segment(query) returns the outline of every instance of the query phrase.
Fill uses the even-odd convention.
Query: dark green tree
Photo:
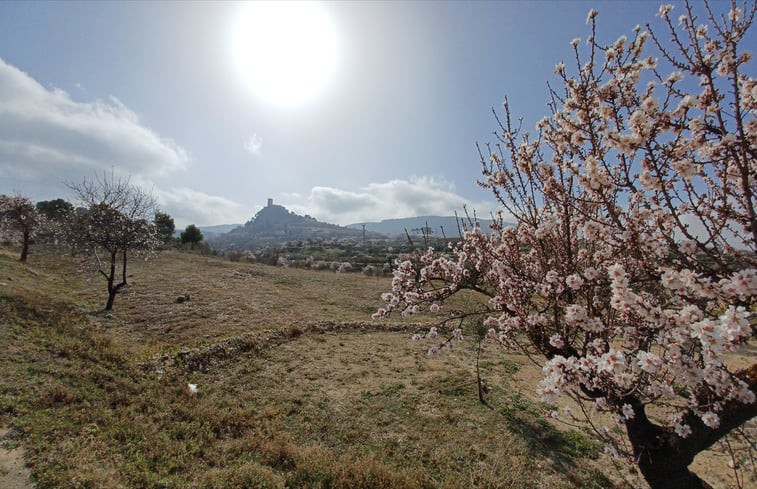
[[[191,249],[194,249],[195,243],[201,242],[204,238],[202,233],[198,227],[193,224],[189,224],[181,234],[180,237],[182,244],[190,243]]]
[[[45,221],[37,233],[37,239],[49,243],[57,244],[60,238],[66,238],[66,230],[70,222],[74,215],[74,206],[69,202],[63,199],[59,198],[54,200],[40,201],[36,203],[36,211],[41,218]]]
[[[63,223],[69,215],[74,209],[73,205],[64,199],[58,198],[58,199],[46,201],[40,201],[36,203],[36,209],[38,213],[45,217],[48,221],[59,223]]]
[[[171,243],[175,229],[174,219],[169,214],[157,211],[153,221],[155,226],[158,239],[165,245]]]

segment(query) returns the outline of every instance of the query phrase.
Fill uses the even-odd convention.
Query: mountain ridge
[[[227,233],[240,226],[243,224],[217,224],[219,225],[199,226],[197,227],[202,231],[206,238],[211,236],[215,236]]]
[[[254,250],[290,242],[314,240],[351,239],[359,242],[364,239],[394,239],[405,234],[416,235],[427,234],[438,237],[457,238],[467,229],[473,226],[468,217],[426,215],[414,217],[385,219],[377,222],[356,223],[344,226],[319,221],[308,215],[302,216],[290,211],[283,206],[275,204],[269,199],[268,204],[243,225],[230,225],[204,226],[200,228],[206,235],[206,241],[213,247],[220,250]],[[490,219],[478,219],[477,222],[483,232],[488,233],[494,221]]]
[[[430,234],[440,237],[444,235],[450,238],[458,237],[463,229],[463,223],[467,228],[471,228],[467,218],[460,218],[453,216],[438,216],[430,215],[424,216],[385,219],[375,222],[356,223],[345,226],[354,229],[361,229],[364,224],[366,231],[376,232],[391,235],[400,235],[405,233],[405,229],[409,234],[422,234],[422,229],[428,227],[431,232]],[[490,219],[478,219],[477,221],[483,231],[488,233],[492,224],[495,222]]]

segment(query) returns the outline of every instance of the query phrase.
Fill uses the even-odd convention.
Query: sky
[[[178,226],[245,223],[271,199],[295,212],[340,225],[422,215],[451,215],[466,205],[483,217],[497,208],[490,194],[476,185],[481,168],[475,144],[491,141],[496,125],[492,112],[508,97],[513,112],[530,128],[547,113],[547,81],[556,82],[555,64],[572,59],[571,39],[588,37],[587,12],[598,10],[598,40],[610,42],[648,22],[659,28],[658,1],[563,1],[439,2],[320,2],[314,7],[290,3],[283,16],[273,17],[244,3],[204,2],[0,2],[0,194],[21,194],[35,200],[75,197],[67,185],[107,174],[149,189]],[[261,87],[261,77],[284,67],[286,76]],[[309,31],[318,22],[324,30]]]

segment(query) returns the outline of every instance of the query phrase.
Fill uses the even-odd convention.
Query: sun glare
[[[242,8],[233,27],[232,44],[234,61],[243,79],[259,97],[277,105],[292,106],[299,105],[313,98],[322,91],[333,74],[336,66],[337,48],[336,34],[332,22],[324,8],[318,3],[306,1],[261,1],[249,3]]]

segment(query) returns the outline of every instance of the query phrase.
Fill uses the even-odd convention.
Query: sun
[[[329,15],[319,3],[308,1],[255,1],[244,6],[236,18],[232,31],[232,46],[234,62],[242,78],[258,96],[276,105],[291,106],[300,105],[310,100],[323,91],[335,71],[337,58],[337,41],[335,29]]]

